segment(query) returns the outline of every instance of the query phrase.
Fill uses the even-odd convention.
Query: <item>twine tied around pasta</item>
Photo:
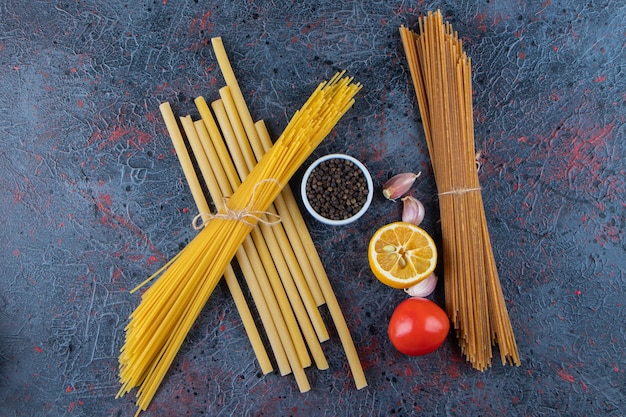
[[[474,188],[464,188],[454,189],[449,191],[438,193],[438,196],[449,195],[454,195],[459,196],[469,192],[481,191],[481,187],[478,187]]]
[[[195,230],[203,229],[211,219],[216,219],[236,220],[252,227],[257,223],[261,223],[272,226],[281,222],[281,218],[278,214],[268,211],[252,210],[254,204],[257,188],[262,184],[266,182],[271,182],[281,187],[280,182],[273,178],[269,178],[258,182],[254,187],[250,201],[245,208],[238,210],[232,209],[227,205],[229,197],[223,197],[223,208],[224,212],[210,213],[200,213],[193,218],[192,225]],[[250,216],[255,221],[249,221]],[[263,218],[266,215],[268,219]]]

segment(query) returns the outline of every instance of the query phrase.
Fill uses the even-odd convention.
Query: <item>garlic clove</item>
[[[424,206],[420,201],[415,198],[411,196],[406,196],[401,199],[403,203],[402,221],[418,225],[422,222],[425,216],[425,210]]]
[[[433,293],[436,287],[438,279],[434,272],[427,277],[427,278],[411,287],[404,289],[405,292],[412,297],[419,297],[423,298],[428,296]]]
[[[383,194],[385,198],[392,200],[396,199],[403,196],[411,187],[415,181],[421,174],[421,171],[416,174],[412,173],[404,173],[398,174],[389,179],[383,186]]]

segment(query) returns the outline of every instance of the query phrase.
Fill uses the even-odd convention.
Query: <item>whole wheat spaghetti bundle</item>
[[[461,42],[449,23],[444,24],[441,12],[437,11],[419,19],[420,35],[402,26],[400,32],[416,93],[439,196],[443,245],[443,260],[446,309],[456,331],[460,346],[467,359],[476,369],[483,370],[491,365],[492,345],[498,344],[503,364],[520,364],[519,355],[497,272],[489,235],[476,165],[472,103],[471,66],[470,59],[463,50]]]
[[[328,81],[321,83],[304,105],[292,118],[284,132],[228,200],[224,207],[206,221],[203,229],[175,258],[159,271],[160,275],[144,293],[140,304],[130,316],[130,321],[126,328],[126,339],[119,358],[121,387],[118,397],[137,387],[137,414],[147,408],[185,338],[237,250],[247,236],[291,177],[321,141],[325,138],[345,112],[352,106],[356,94],[362,86],[339,72]]]

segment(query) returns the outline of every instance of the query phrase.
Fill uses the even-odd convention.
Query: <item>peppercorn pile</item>
[[[367,200],[368,189],[366,179],[362,171],[352,162],[346,159],[334,158],[322,162],[312,170],[306,184],[306,194],[312,208],[320,215],[331,220],[343,220],[351,217],[358,213]]]

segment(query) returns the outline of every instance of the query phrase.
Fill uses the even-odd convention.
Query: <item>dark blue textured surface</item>
[[[223,83],[209,38],[221,35],[254,119],[264,119],[275,139],[317,84],[343,68],[365,86],[353,108],[311,158],[335,151],[351,154],[366,163],[378,187],[395,172],[424,171],[412,194],[427,204],[426,229],[439,237],[434,183],[413,92],[398,33],[400,24],[415,28],[418,16],[439,6],[463,39],[474,66],[476,138],[482,164],[480,176],[494,249],[522,360],[519,369],[497,363],[483,374],[466,365],[453,337],[427,358],[407,358],[395,352],[386,337],[387,319],[405,294],[382,286],[368,270],[366,244],[375,229],[400,217],[400,207],[377,195],[366,217],[348,227],[326,227],[307,218],[361,356],[370,387],[356,392],[340,343],[331,327],[331,340],[322,344],[331,367],[328,371],[306,370],[313,390],[301,395],[291,376],[261,375],[227,289],[219,285],[189,336],[146,416],[187,415],[227,416],[434,416],[626,416],[626,257],[625,224],[626,6],[612,1],[496,1],[298,2],[228,1],[220,2],[0,1],[0,235],[0,416],[131,416],[135,410],[132,395],[117,400],[117,356],[127,318],[140,299],[128,292],[192,239],[193,202],[158,110],[159,102],[169,100],[177,113],[196,115],[192,99],[199,95],[214,99]],[[442,302],[441,287],[433,298]]]

